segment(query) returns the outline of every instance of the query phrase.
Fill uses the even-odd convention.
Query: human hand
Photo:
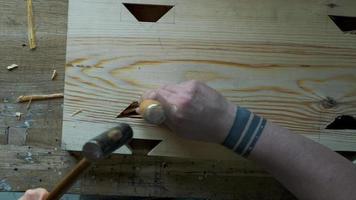
[[[218,143],[222,143],[228,134],[234,120],[236,112],[236,106],[223,97],[220,93],[203,83],[193,80],[174,85],[167,85],[157,89],[148,91],[142,96],[142,99],[153,99],[159,101],[165,110],[166,118],[165,123],[171,130],[179,135],[189,139]]]
[[[31,189],[27,190],[23,196],[22,197],[21,196],[19,200],[46,200],[46,198],[47,198],[49,194],[47,190],[42,188],[37,188],[35,189]]]

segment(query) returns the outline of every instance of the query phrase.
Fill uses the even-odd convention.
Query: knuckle
[[[25,195],[27,197],[31,197],[35,195],[36,194],[35,190],[29,189],[30,190],[26,190]]]
[[[162,89],[169,89],[170,87],[170,85],[166,84],[164,85],[163,85],[159,88]]]
[[[178,125],[182,124],[184,120],[184,116],[183,113],[179,112],[178,112],[176,113],[175,113],[173,118],[172,120],[174,124]]]
[[[158,94],[157,90],[151,90],[147,92],[146,92],[144,96],[143,95],[144,99],[156,99],[156,98]]]
[[[182,105],[178,104],[176,105],[174,110],[172,110],[172,121],[176,124],[182,122],[182,120],[183,120],[185,116],[184,115],[184,107],[183,109]]]
[[[199,82],[201,81],[195,80],[191,80],[190,83],[191,87],[196,88],[203,83]]]
[[[37,189],[39,193],[43,194],[47,194],[49,192],[45,189],[43,188],[39,188]]]
[[[195,88],[193,87],[188,87],[186,91],[189,96],[190,96],[194,95],[195,91]]]
[[[187,90],[188,94],[192,96],[196,94],[201,84],[199,81],[193,80],[187,85]]]
[[[199,84],[199,81],[197,80],[191,80],[187,82],[190,84],[193,85]]]
[[[193,99],[194,98],[190,95],[188,95],[186,96],[179,101],[177,105],[179,111],[183,112],[188,109],[189,109],[190,106]]]

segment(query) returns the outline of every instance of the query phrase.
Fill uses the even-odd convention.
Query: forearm
[[[159,101],[165,110],[166,118],[165,124],[173,131],[183,137],[196,140],[220,143],[237,153],[254,161],[267,170],[272,174],[300,199],[326,200],[329,199],[354,199],[356,196],[356,167],[348,161],[325,147],[299,135],[293,134],[285,129],[267,122],[262,118],[241,107],[237,108],[216,91],[204,84],[196,81],[190,81],[175,85],[168,85],[163,87],[146,93],[142,99],[154,99]]]
[[[349,161],[327,148],[317,143],[302,136],[293,133],[283,128],[268,122],[254,148],[248,158],[263,167],[268,171],[286,187],[300,199],[326,200],[343,199],[350,199],[356,197],[356,167]]]

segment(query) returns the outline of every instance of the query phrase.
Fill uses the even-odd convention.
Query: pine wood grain
[[[99,1],[93,0],[83,2],[69,1],[69,11],[63,133],[64,148],[71,150],[79,150],[83,142],[91,136],[83,127],[102,131],[118,122],[127,122],[133,125],[135,138],[164,140],[148,154],[152,155],[200,157],[234,159],[223,147],[183,140],[170,133],[167,129],[149,125],[139,119],[114,119],[115,115],[140,96],[142,92],[165,84],[178,83],[186,80],[195,79],[203,81],[220,92],[234,103],[248,108],[264,117],[293,131],[311,138],[336,150],[356,150],[356,135],[354,131],[335,131],[323,129],[337,116],[343,114],[356,115],[356,35],[344,35],[328,17],[329,12],[342,14],[342,9],[333,10],[324,2],[287,0],[259,1],[212,0],[180,1],[149,0],[140,2],[170,5],[174,5],[174,9],[156,23],[137,22],[131,14],[125,10],[120,1]],[[343,6],[348,7],[344,13],[356,15],[356,3],[351,1],[343,1]],[[79,109],[83,109],[83,113],[72,118],[69,114]],[[331,99],[336,102],[336,106],[325,106],[325,102]],[[202,147],[197,150],[196,145]]]

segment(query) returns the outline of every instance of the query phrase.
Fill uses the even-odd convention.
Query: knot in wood
[[[321,104],[323,108],[328,109],[332,108],[338,105],[337,104],[336,100],[334,100],[334,99],[330,97],[327,97],[321,101]]]
[[[339,5],[332,3],[330,3],[326,5],[330,8],[334,8],[338,6]]]

